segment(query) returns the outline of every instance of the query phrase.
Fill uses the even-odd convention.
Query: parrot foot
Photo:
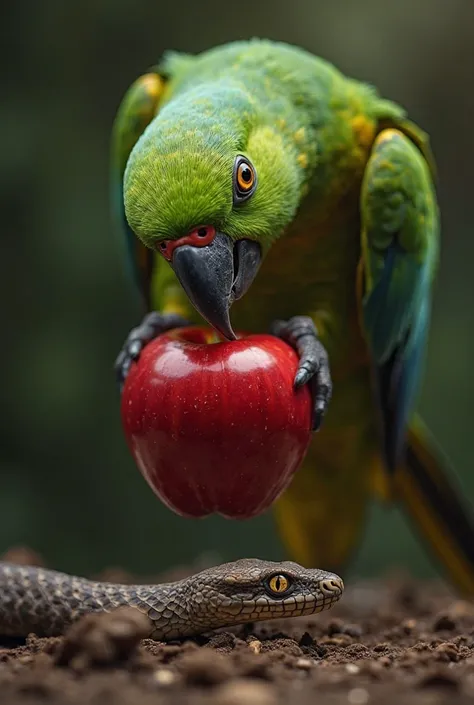
[[[311,386],[313,397],[313,422],[312,427],[315,431],[319,429],[330,400],[332,392],[332,383],[327,352],[318,337],[318,333],[315,325],[311,318],[306,316],[296,316],[286,321],[277,320],[272,324],[270,333],[289,343],[298,353],[300,360],[294,383],[296,388],[300,387],[309,382]]]
[[[173,329],[189,325],[191,323],[178,314],[164,314],[154,311],[146,315],[139,326],[131,330],[114,364],[114,368],[118,383],[121,391],[133,361],[137,361],[144,346],[159,335]]]

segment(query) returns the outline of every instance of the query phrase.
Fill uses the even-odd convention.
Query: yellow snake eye
[[[234,169],[234,203],[239,203],[250,197],[254,191],[257,183],[257,177],[255,169],[249,160],[240,155],[236,159]]]
[[[269,578],[267,582],[268,591],[272,594],[277,595],[282,595],[283,593],[287,593],[291,585],[290,579],[286,576],[282,574],[276,574]]]

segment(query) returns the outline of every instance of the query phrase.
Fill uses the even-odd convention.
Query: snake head
[[[317,569],[307,569],[293,562],[283,562],[277,563],[255,559],[243,559],[232,563],[223,564],[204,571],[190,578],[188,583],[190,596],[187,608],[192,614],[193,623],[199,631],[253,621],[307,615],[329,609],[341,598],[344,588],[343,580],[336,574]]]

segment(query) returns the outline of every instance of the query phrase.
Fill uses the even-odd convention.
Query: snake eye
[[[266,588],[268,593],[273,596],[278,595],[280,596],[288,592],[292,586],[291,579],[287,576],[283,574],[276,574],[267,579],[266,584]]]
[[[251,196],[255,189],[257,184],[257,177],[255,169],[249,160],[243,156],[239,155],[236,159],[234,167],[234,204],[242,202]]]

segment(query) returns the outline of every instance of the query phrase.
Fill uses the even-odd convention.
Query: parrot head
[[[148,126],[131,152],[124,177],[124,200],[126,217],[131,228],[143,244],[158,251],[170,264],[192,304],[211,325],[229,339],[236,339],[230,320],[230,305],[246,293],[255,277],[265,254],[291,221],[299,204],[301,189],[301,177],[295,155],[275,126],[265,120],[252,98],[238,89],[224,87],[216,92],[213,86],[214,94],[203,89],[169,102]]]

